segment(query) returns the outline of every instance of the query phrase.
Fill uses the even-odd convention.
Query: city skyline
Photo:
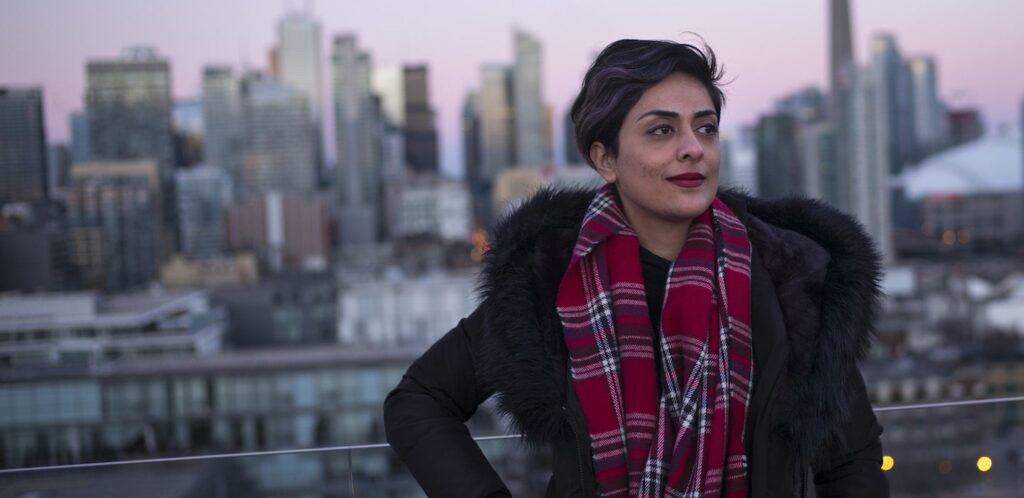
[[[692,39],[686,32],[699,33],[717,52],[727,72],[725,129],[751,124],[782,95],[812,83],[827,88],[827,4],[780,0],[767,5],[660,6],[569,3],[533,8],[528,4],[484,6],[454,2],[426,5],[389,1],[365,5],[315,5],[312,13],[322,26],[324,52],[337,34],[354,33],[378,65],[427,64],[431,72],[430,97],[438,111],[442,172],[462,174],[460,113],[467,90],[480,88],[480,65],[513,58],[512,29],[519,28],[538,38],[544,50],[542,93],[558,117],[566,110],[594,53],[609,42],[622,37]],[[266,68],[267,52],[275,43],[277,22],[289,12],[283,1],[246,2],[244,16],[235,11],[239,4],[203,4],[191,0],[141,5],[114,0],[84,5],[54,0],[10,5],[0,25],[0,83],[12,86],[43,86],[48,141],[68,142],[70,113],[83,109],[86,60],[112,58],[127,45],[150,44],[171,62],[172,94],[175,99],[196,97],[202,84],[202,67],[213,63]],[[1001,47],[1024,45],[1024,35],[1012,26],[1024,11],[1024,5],[992,0],[965,4],[946,0],[929,3],[928,22],[921,22],[919,5],[851,1],[854,54],[858,62],[867,60],[870,37],[879,32],[892,32],[907,55],[932,55],[937,63],[940,94],[954,106],[977,106],[990,126],[1016,122],[1024,67],[992,62]],[[753,50],[751,40],[770,40],[771,50]],[[418,19],[413,27],[394,21],[399,18]],[[554,132],[561,135],[560,122]]]

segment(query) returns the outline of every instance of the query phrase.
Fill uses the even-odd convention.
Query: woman
[[[552,448],[554,458],[547,496],[610,496],[779,497],[804,496],[814,484],[819,497],[888,496],[888,485],[881,471],[880,428],[871,409],[856,363],[868,346],[878,293],[879,259],[870,240],[854,220],[818,202],[799,198],[769,202],[718,189],[720,154],[718,127],[724,97],[717,85],[721,76],[712,51],[674,42],[623,40],[608,45],[589,70],[572,111],[579,150],[607,183],[594,191],[542,191],[501,222],[484,265],[481,306],[417,360],[385,402],[386,437],[429,496],[505,496],[510,494],[469,435],[464,423],[490,395],[528,442]]]

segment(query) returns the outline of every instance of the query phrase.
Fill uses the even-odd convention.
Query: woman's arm
[[[863,380],[858,370],[854,367],[849,374],[849,415],[842,429],[842,435],[844,440],[843,449],[830,455],[828,461],[814,467],[815,481],[818,498],[872,497],[885,498],[889,496],[888,482],[881,469],[882,451],[880,440],[882,429],[878,423],[869,401]]]
[[[412,364],[397,387],[386,398],[384,408],[386,438],[428,496],[493,497],[510,496],[509,491],[470,435],[465,423],[490,394],[478,384],[473,360],[478,357],[483,315],[482,306],[438,341]]]

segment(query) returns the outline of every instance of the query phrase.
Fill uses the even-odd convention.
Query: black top
[[[645,293],[651,322],[655,332],[660,331],[661,324],[660,320],[668,275],[672,262],[662,258],[641,246],[640,255]]]
[[[641,246],[640,251],[640,256],[645,294],[654,337],[654,357],[659,398],[664,389],[662,358],[660,351],[661,325],[660,319],[663,305],[668,275],[672,262],[653,253]]]

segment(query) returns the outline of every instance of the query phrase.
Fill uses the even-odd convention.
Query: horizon
[[[594,54],[609,42],[623,37],[693,40],[695,32],[713,48],[726,71],[724,129],[730,132],[751,125],[781,97],[813,84],[827,91],[827,1],[774,0],[766,4],[686,5],[569,1],[551,5],[532,0],[513,5],[481,5],[453,0],[423,4],[398,0],[381,0],[370,5],[312,5],[312,16],[321,24],[324,82],[330,82],[330,41],[339,34],[354,33],[361,48],[370,53],[375,66],[427,64],[431,104],[436,111],[441,171],[450,176],[461,176],[461,105],[466,92],[478,87],[481,66],[512,63],[512,33],[517,27],[538,38],[543,47],[542,85],[545,102],[552,107],[555,153],[562,152],[562,119]],[[199,96],[202,67],[214,64],[266,69],[267,52],[276,41],[277,22],[296,9],[293,2],[269,0],[207,4],[198,0],[161,1],[138,4],[124,0],[100,0],[83,4],[65,0],[8,3],[9,14],[0,19],[0,86],[42,87],[48,143],[69,142],[69,115],[83,108],[86,61],[116,59],[125,46],[148,45],[170,63],[172,96],[176,102]],[[922,12],[921,2],[850,1],[857,63],[865,64],[872,35],[891,33],[904,56],[930,55],[937,63],[940,96],[952,108],[978,108],[989,130],[1017,123],[1024,92],[1024,65],[993,63],[1006,47],[1024,46],[1024,33],[1014,25],[1024,16],[1024,3],[984,0],[968,4],[951,0],[930,1]],[[402,27],[404,19],[417,19],[416,25]],[[330,131],[332,111],[325,107]]]

